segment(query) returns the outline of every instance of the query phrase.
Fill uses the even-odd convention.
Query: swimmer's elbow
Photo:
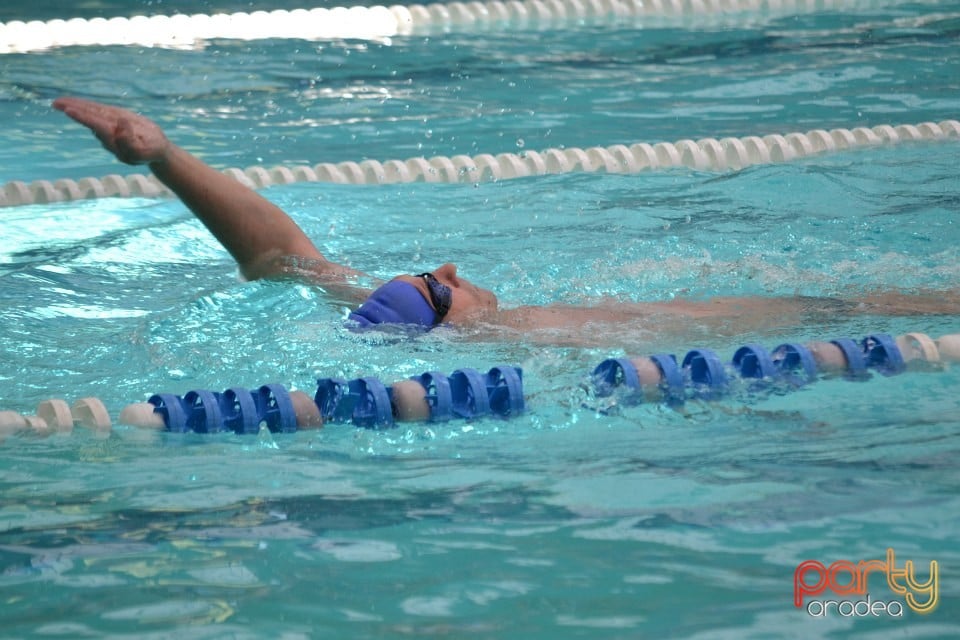
[[[291,254],[279,251],[275,251],[247,263],[239,263],[241,276],[248,281],[263,279],[292,280],[325,285],[331,284],[342,285],[348,275],[362,275],[330,262],[320,254],[310,255]]]
[[[304,264],[312,265],[307,271],[328,268],[329,263],[310,241],[301,239],[302,234],[297,233],[293,239],[279,241],[275,238],[271,241],[272,246],[262,246],[258,248],[244,248],[244,252],[234,256],[237,261],[242,276],[248,280],[276,278],[305,277],[302,273]]]
[[[247,281],[251,281],[263,279],[280,278],[285,276],[284,256],[278,252],[271,252],[271,254],[260,256],[256,259],[244,262],[238,261],[238,266],[242,277]]]

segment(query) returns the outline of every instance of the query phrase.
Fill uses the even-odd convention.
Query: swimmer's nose
[[[451,263],[445,263],[433,271],[434,276],[443,282],[452,286],[457,287],[461,286],[457,275],[457,266]]]

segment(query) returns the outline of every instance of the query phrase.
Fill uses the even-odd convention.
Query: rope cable
[[[825,130],[733,138],[684,139],[676,142],[621,144],[604,147],[553,149],[515,153],[444,156],[410,158],[405,160],[324,162],[313,166],[227,168],[224,173],[253,189],[298,182],[329,182],[343,184],[382,184],[420,182],[443,183],[478,183],[541,175],[577,172],[635,173],[681,167],[702,171],[731,171],[754,165],[791,161],[823,153],[915,141],[939,141],[960,138],[960,121],[946,120],[939,123],[932,122]],[[66,179],[8,182],[0,192],[0,207],[118,196],[154,198],[173,194],[153,176],[138,173],[125,176],[114,174],[101,178]]]
[[[203,14],[184,14],[82,19],[83,18],[23,21],[15,20],[0,24],[0,54],[40,51],[56,47],[113,45],[182,48],[194,48],[214,39],[255,40],[273,38],[291,38],[309,40],[349,39],[382,40],[395,36],[466,31],[557,28],[567,24],[579,27],[584,21],[619,23],[632,18],[638,28],[651,19],[701,18],[712,19],[747,13],[751,15],[790,14],[837,9],[859,9],[892,3],[897,0],[492,0],[487,2],[480,1],[382,6],[364,6]]]

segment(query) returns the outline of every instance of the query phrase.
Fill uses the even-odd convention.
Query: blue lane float
[[[424,388],[426,401],[430,412],[430,420],[436,422],[443,422],[454,418],[453,409],[453,393],[449,379],[446,375],[437,371],[430,371],[409,379],[418,383]]]
[[[692,349],[679,361],[673,354],[658,354],[648,357],[659,369],[660,376],[655,386],[664,400],[673,407],[691,399],[715,399],[726,395],[731,389],[733,382],[738,379],[751,391],[777,386],[781,388],[796,388],[815,381],[820,373],[814,355],[806,346],[793,343],[780,344],[771,351],[760,345],[751,343],[738,348],[729,362],[722,362],[714,352],[708,349]],[[886,376],[899,374],[906,370],[905,360],[894,338],[886,334],[872,334],[859,341],[844,337],[829,342],[842,352],[847,365],[842,375],[851,380],[867,380],[872,370]],[[613,358],[602,361],[591,373],[596,397],[608,397],[621,388],[627,391],[625,400],[635,403],[642,401],[644,384],[633,360],[629,358]]]
[[[862,346],[849,337],[829,341],[841,349],[846,359],[847,364],[846,377],[856,380],[866,380],[869,376],[867,361]]]
[[[522,413],[525,408],[522,383],[522,369],[510,366],[497,366],[484,374],[472,368],[459,369],[447,376],[440,372],[430,371],[408,379],[421,384],[429,412],[428,421],[443,422],[456,418],[471,419],[489,416],[508,418]],[[371,429],[386,429],[395,426],[396,409],[392,389],[375,378],[367,377],[348,381],[337,378],[319,379],[314,400],[325,422],[351,423],[359,427]]]
[[[231,387],[222,392],[214,392],[206,390],[191,390],[183,396],[165,393],[155,394],[146,401],[154,407],[154,412],[162,416],[167,431],[176,432],[214,433],[228,431],[240,434],[258,433],[262,425],[274,432],[295,432],[297,427],[296,414],[288,392],[284,386],[279,384],[266,384],[253,391],[238,387]]]
[[[904,372],[906,368],[905,360],[893,338],[886,334],[874,334],[866,337],[862,344],[866,365],[875,369],[884,375],[894,375]]]
[[[681,363],[681,370],[687,373],[686,378],[694,396],[704,399],[713,399],[726,393],[731,380],[719,358],[711,349],[695,349],[688,352],[684,357]]]
[[[818,375],[818,369],[815,359],[809,349],[800,344],[790,343],[785,343],[778,346],[771,352],[770,356],[778,375],[793,386],[800,386],[815,381]]]
[[[774,377],[778,374],[777,366],[771,354],[761,345],[749,344],[741,347],[735,352],[731,361],[734,368],[745,378],[756,378],[760,379]]]

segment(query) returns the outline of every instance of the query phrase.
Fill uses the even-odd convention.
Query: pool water
[[[960,332],[956,316],[772,318],[765,326],[694,326],[662,334],[642,325],[607,327],[591,346],[550,345],[541,335],[498,340],[445,328],[407,341],[352,333],[341,326],[347,309],[305,284],[241,281],[229,256],[179,202],[165,199],[110,198],[0,208],[0,408],[30,413],[44,398],[98,396],[113,412],[153,393],[279,383],[313,393],[317,378],[375,376],[387,383],[427,371],[512,364],[523,368],[527,411],[517,418],[406,425],[384,432],[331,424],[321,431],[248,436],[159,434],[117,424],[107,438],[83,429],[51,438],[7,437],[0,447],[0,580],[4,637],[281,638],[319,637],[586,638],[956,637],[960,631],[959,536],[960,367],[855,382],[828,378],[787,394],[742,389],[720,401],[690,402],[683,410],[599,400],[590,391],[589,372],[606,357],[709,348],[728,358],[739,345],[919,331],[934,336]],[[75,94],[130,106],[159,121],[177,142],[220,168],[479,154],[953,120],[960,112],[959,3],[877,3],[817,11],[747,12],[721,20],[685,17],[641,23],[618,21],[395,37],[387,41],[215,41],[196,51],[133,47],[75,47],[0,57],[0,183],[127,173],[84,131],[48,107],[53,96]],[[631,175],[575,173],[479,183],[366,185],[306,183],[271,187],[262,193],[293,216],[327,257],[384,278],[456,262],[463,276],[495,291],[503,306],[619,300],[625,303],[722,295],[853,297],[877,290],[946,290],[960,282],[957,146],[955,139],[847,151],[717,173],[675,169]],[[882,559],[890,547],[925,580],[931,560],[940,565],[939,606],[929,615],[813,617],[793,605],[794,571],[800,562]],[[0,15],[1,20],[249,8],[211,1],[146,4],[107,2],[79,10],[53,1]],[[869,582],[872,600],[904,600],[874,575]]]

